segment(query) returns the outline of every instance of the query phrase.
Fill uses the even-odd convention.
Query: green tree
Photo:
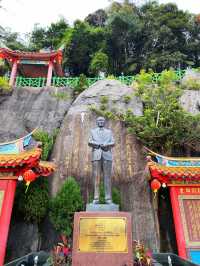
[[[83,208],[83,201],[81,196],[80,187],[77,183],[74,178],[70,177],[64,182],[64,183],[60,190],[55,197],[51,200],[50,205],[50,213],[49,211],[50,218],[52,222],[56,229],[57,230],[61,233],[66,235],[67,236],[71,236],[73,225],[73,221],[74,213],[77,211],[81,211]]]
[[[90,63],[90,69],[91,73],[92,73],[96,75],[98,75],[100,71],[101,72],[107,72],[108,68],[108,58],[107,54],[104,53],[100,51],[96,52],[92,58],[91,62]]]
[[[63,38],[65,33],[68,28],[68,25],[65,19],[61,18],[60,20],[55,23],[51,23],[51,25],[46,28],[41,27],[37,24],[36,23],[30,37],[30,44],[29,46],[31,50],[35,50],[37,51],[41,49],[49,49],[53,50],[58,49],[61,44]]]
[[[107,19],[107,15],[105,11],[106,10],[100,9],[98,10],[93,13],[88,15],[85,19],[85,21],[89,23],[92,26],[98,27],[102,27],[105,26],[106,21]]]
[[[65,47],[65,52],[64,54],[65,58],[64,63],[64,67],[68,68],[71,74],[76,76],[82,74],[89,75],[89,67],[92,54],[101,49],[105,49],[106,44],[105,43],[106,36],[106,32],[104,28],[100,27],[96,27],[90,26],[87,22],[76,21],[73,28],[69,28],[66,32],[65,36],[63,39],[63,43]]]

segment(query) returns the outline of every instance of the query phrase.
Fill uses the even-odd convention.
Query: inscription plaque
[[[0,191],[0,214],[1,216],[1,212],[3,203],[4,194],[4,191]]]
[[[90,217],[91,218],[80,217],[79,231],[78,250],[80,252],[86,252],[113,253],[117,252],[124,253],[128,253],[127,234],[127,221],[126,217],[113,218],[111,217],[100,217],[96,218]]]

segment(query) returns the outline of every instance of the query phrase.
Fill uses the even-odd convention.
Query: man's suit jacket
[[[113,132],[109,129],[101,128],[97,127],[97,128],[91,130],[88,144],[93,148],[92,151],[92,161],[97,161],[102,159],[100,158],[106,159],[104,160],[112,161],[112,154],[111,149],[114,145],[114,139],[112,133]],[[107,146],[105,149],[100,148],[99,145],[100,145],[103,144]]]

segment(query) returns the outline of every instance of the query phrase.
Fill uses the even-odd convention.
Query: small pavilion
[[[4,261],[8,234],[12,210],[17,182],[25,181],[28,186],[30,182],[36,180],[40,176],[47,176],[51,174],[55,169],[55,165],[50,162],[45,162],[40,160],[42,149],[35,145],[33,147],[32,135],[33,132],[26,136],[17,140],[10,142],[0,144],[0,266],[4,266]]]
[[[148,156],[148,166],[150,173],[151,188],[155,192],[157,192],[161,186],[165,188],[169,188],[171,204],[172,208],[178,251],[179,256],[185,259],[189,259],[195,263],[200,264],[200,158],[193,157],[189,158],[171,157],[163,156],[152,151],[148,150],[151,156]]]
[[[42,77],[47,78],[46,86],[51,86],[51,81],[53,70],[57,76],[63,76],[63,73],[61,65],[62,59],[62,52],[61,50],[49,52],[30,52],[14,51],[7,48],[0,48],[0,59],[4,59],[8,62],[11,67],[11,72],[9,84],[14,87],[17,74],[27,77],[33,78]]]

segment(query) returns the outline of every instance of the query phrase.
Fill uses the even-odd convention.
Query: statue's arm
[[[100,144],[99,146],[99,142],[98,144],[96,141],[95,142],[92,135],[92,133],[89,138],[88,145],[93,148],[99,148]]]

